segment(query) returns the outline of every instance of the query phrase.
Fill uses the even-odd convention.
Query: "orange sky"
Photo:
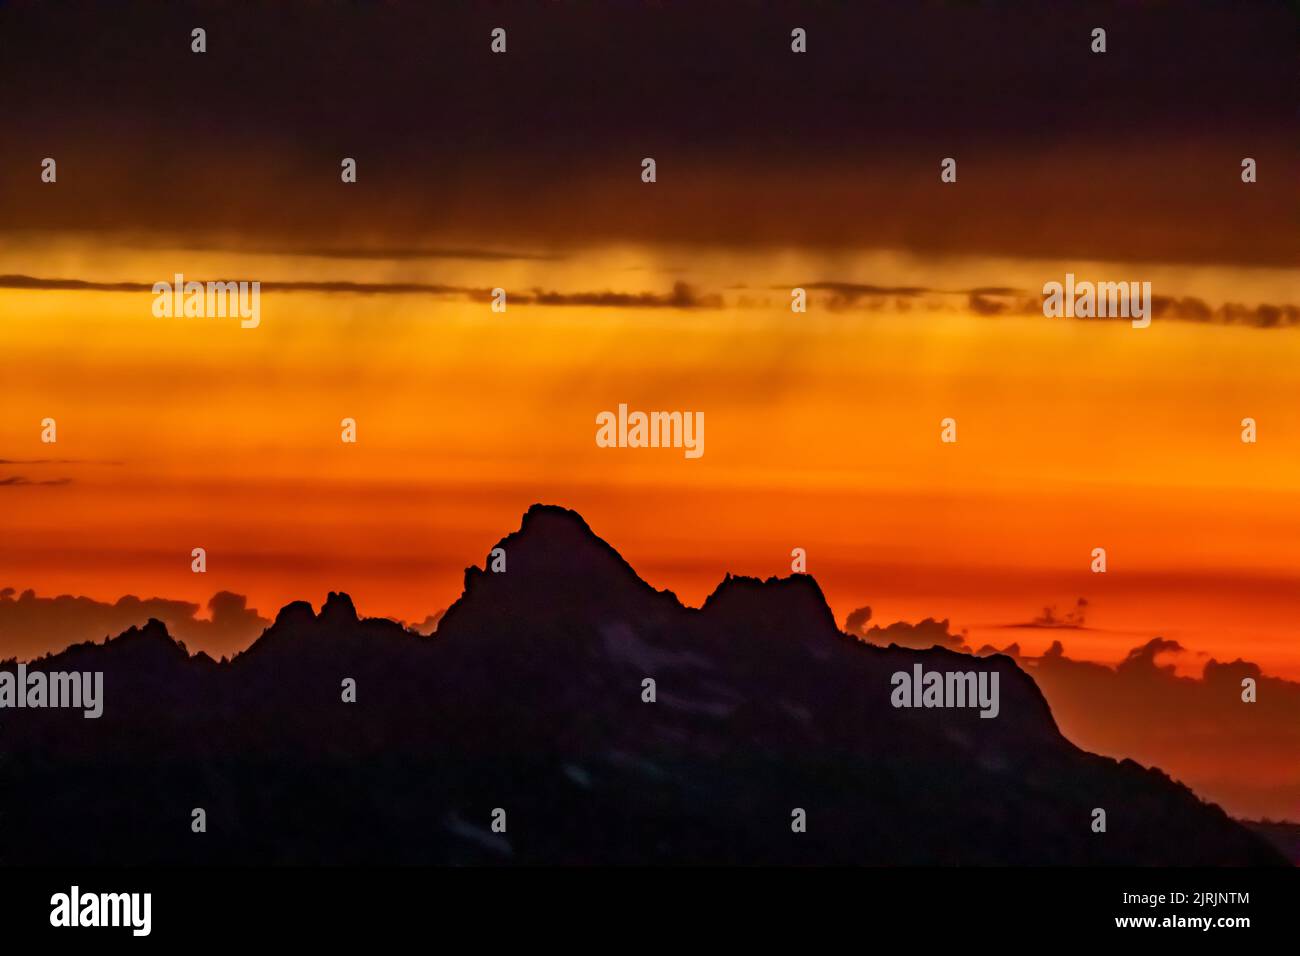
[[[502,315],[471,295],[263,291],[261,327],[244,331],[231,319],[155,319],[151,293],[0,288],[0,374],[5,382],[0,475],[70,483],[1,486],[0,585],[113,599],[125,593],[205,601],[220,588],[239,592],[266,616],[288,601],[348,589],[363,612],[418,621],[458,596],[462,568],[478,562],[534,500],[573,506],[651,582],[698,604],[725,573],[788,574],[791,548],[802,546],[839,619],[866,603],[876,623],[946,616],[973,641],[1040,651],[1058,633],[1000,628],[1088,598],[1090,630],[1066,632],[1071,654],[1110,662],[1155,634],[1224,660],[1244,656],[1276,674],[1300,679],[1300,646],[1293,638],[1300,556],[1300,332],[1170,320],[1136,331],[1126,324],[973,313],[965,290],[997,286],[1030,291],[1070,270],[1082,277],[1151,280],[1154,294],[1251,306],[1300,302],[1296,270],[857,252],[614,245],[566,252],[560,260],[471,261],[365,260],[138,247],[71,234],[5,243],[1,273],[149,284],[172,275],[293,281],[413,282],[519,291],[667,293],[684,281],[706,305],[694,308],[510,304]],[[618,407],[704,411],[706,454],[689,461],[679,451],[598,449],[594,415]],[[816,292],[807,315],[790,313],[789,287],[829,280],[929,290],[836,303]],[[1088,572],[1092,547],[1108,549],[1108,574]],[[939,421],[958,419],[958,444],[940,444]],[[42,418],[58,420],[58,445],[39,442]],[[1240,442],[1242,417],[1258,419],[1259,443]],[[190,573],[190,549],[207,548],[208,573]],[[341,418],[358,420],[358,444],[340,442]],[[1179,663],[1197,673],[1203,657]]]

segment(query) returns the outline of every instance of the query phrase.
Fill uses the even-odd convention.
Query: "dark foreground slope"
[[[318,616],[306,603],[290,604],[252,648],[228,664],[188,655],[156,621],[100,645],[85,644],[39,662],[45,670],[103,670],[106,704],[98,721],[67,711],[0,711],[0,859],[7,863],[249,862],[574,863],[1028,863],[1251,864],[1283,862],[1264,841],[1159,772],[1081,752],[1060,735],[1038,687],[1008,658],[870,647],[840,633],[816,583],[805,575],[771,582],[729,577],[698,611],[649,586],[573,512],[536,505],[505,541],[506,572],[467,571],[465,593],[431,638],[415,637],[388,620],[358,620],[349,597],[332,594]],[[982,720],[975,709],[893,709],[890,676],[918,662],[928,669],[998,670],[1001,714]],[[193,809],[206,810],[207,832],[192,833]],[[1107,832],[1092,832],[1093,808],[1106,810]],[[356,680],[357,703],[340,700],[346,678]],[[791,831],[794,808],[806,811],[807,832]],[[656,681],[656,702],[643,702],[643,679]],[[490,828],[497,807],[505,811],[505,833]]]

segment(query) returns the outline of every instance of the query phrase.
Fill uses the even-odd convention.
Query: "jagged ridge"
[[[573,511],[538,504],[504,540],[507,572],[469,569],[464,592],[429,639],[382,619],[359,619],[348,595],[332,592],[318,615],[304,601],[287,605],[253,646],[226,664],[187,654],[157,621],[99,645],[82,644],[40,662],[43,669],[103,669],[107,699],[102,719],[37,709],[10,712],[6,794],[11,862],[562,862],[1035,863],[1274,863],[1281,859],[1258,838],[1157,771],[1084,753],[1061,737],[1039,688],[1011,659],[868,646],[839,631],[817,583],[805,574],[772,580],[728,576],[698,610],[649,585]],[[919,664],[928,670],[988,671],[1001,681],[1000,714],[990,721],[973,710],[893,708],[890,676]],[[208,840],[191,835],[188,816],[195,805],[208,811]],[[510,814],[505,835],[487,829],[495,806]],[[1107,833],[1091,832],[1094,807],[1107,809]],[[807,812],[807,833],[791,832],[792,809]],[[343,680],[356,681],[357,703],[341,700]],[[655,702],[643,701],[645,679],[655,680]]]

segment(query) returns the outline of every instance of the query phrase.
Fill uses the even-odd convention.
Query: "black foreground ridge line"
[[[649,585],[572,510],[535,504],[506,539],[507,572],[467,569],[464,592],[429,638],[384,619],[359,619],[348,595],[332,592],[318,616],[306,602],[291,602],[253,645],[228,663],[188,653],[156,619],[101,644],[85,643],[28,665],[29,670],[104,672],[104,715],[88,721],[79,710],[5,710],[0,770],[1,862],[7,865],[172,864],[572,864],[633,863],[1286,865],[1265,841],[1158,770],[1087,753],[1063,738],[1036,683],[1009,658],[869,646],[839,631],[816,580],[806,574],[766,580],[728,576],[698,610]],[[890,675],[923,669],[998,672],[1000,714],[984,720],[977,709],[894,709]],[[1107,832],[1092,832],[1093,808],[1106,810]],[[656,680],[657,701],[642,702],[642,680]],[[193,809],[205,810],[207,832],[191,831]],[[791,830],[795,807],[806,811],[806,833]],[[356,703],[341,700],[346,677],[356,681]],[[505,833],[491,829],[495,809],[505,810]]]

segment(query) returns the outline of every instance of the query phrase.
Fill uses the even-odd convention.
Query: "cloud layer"
[[[29,659],[86,641],[100,641],[155,618],[163,621],[171,633],[193,651],[203,651],[214,657],[229,656],[250,644],[271,622],[248,607],[245,596],[221,590],[207,602],[208,618],[199,618],[199,604],[156,597],[145,599],[127,595],[110,604],[82,596],[39,597],[30,589],[17,594],[14,588],[0,589],[0,657]]]
[[[1199,678],[1178,677],[1167,658],[1188,653],[1178,642],[1155,638],[1133,649],[1116,667],[1070,658],[1058,640],[1041,657],[1023,656],[1015,646],[1003,649],[1029,671],[1042,688],[1060,724],[1072,741],[1088,750],[1158,766],[1240,817],[1300,820],[1300,683],[1267,676],[1258,665],[1239,659],[1229,662],[1208,659]],[[1256,681],[1257,702],[1244,703],[1242,682],[1246,677]],[[980,654],[994,653],[994,648],[984,647]]]

